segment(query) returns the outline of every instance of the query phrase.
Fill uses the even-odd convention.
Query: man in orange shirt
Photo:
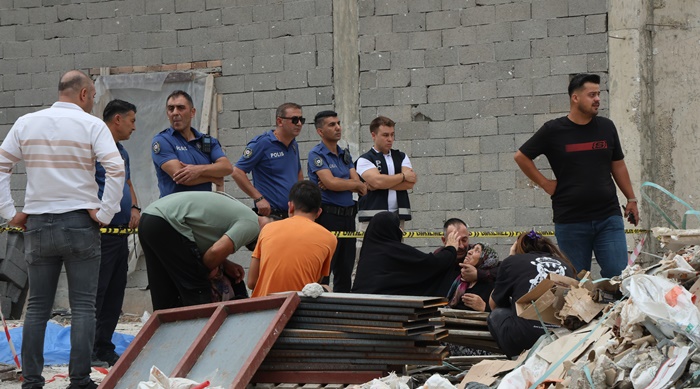
[[[289,218],[266,226],[261,231],[251,261],[248,278],[248,287],[253,289],[252,297],[265,296],[271,293],[289,291],[301,291],[306,284],[317,282],[330,273],[330,264],[337,245],[337,238],[314,220],[321,214],[321,190],[309,180],[296,182],[292,187],[289,196]]]

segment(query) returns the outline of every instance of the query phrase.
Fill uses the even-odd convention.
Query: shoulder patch
[[[160,152],[161,148],[159,142],[154,142],[152,146],[152,149],[155,154],[158,154]]]
[[[250,147],[246,147],[244,150],[243,154],[243,158],[249,158],[253,155],[253,151]]]
[[[321,167],[323,164],[323,162],[320,157],[317,156],[314,160],[314,165],[317,167]]]

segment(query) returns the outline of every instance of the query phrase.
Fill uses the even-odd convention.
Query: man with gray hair
[[[73,70],[64,74],[59,81],[59,100],[49,108],[22,116],[15,123],[0,147],[0,216],[9,220],[8,225],[24,229],[24,247],[28,264],[29,294],[23,330],[22,355],[23,389],[44,387],[45,381],[42,374],[44,362],[43,354],[46,325],[51,313],[61,268],[65,266],[69,289],[69,302],[72,314],[70,362],[69,367],[70,389],[90,389],[98,387],[91,379],[91,356],[95,331],[95,305],[100,263],[100,225],[108,225],[119,210],[125,174],[124,164],[111,133],[103,121],[89,114],[93,108],[95,88],[91,79],[81,71]],[[12,167],[21,160],[25,161],[27,180],[23,212],[17,212],[9,190]],[[98,185],[95,180],[95,160],[101,163],[105,171],[104,191],[100,201],[98,197]]]

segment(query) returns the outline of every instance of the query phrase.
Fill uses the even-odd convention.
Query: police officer
[[[303,178],[301,167],[298,145],[295,139],[300,133],[306,119],[302,115],[301,106],[294,103],[284,103],[277,108],[276,115],[276,127],[267,132],[256,137],[250,141],[233,169],[232,177],[242,191],[253,199],[255,206],[254,210],[261,216],[277,215],[285,219],[288,215],[288,197],[292,186]],[[252,171],[254,183],[253,185],[246,174]]]
[[[322,214],[315,220],[330,231],[355,231],[355,217],[357,209],[351,193],[355,192],[365,196],[367,188],[356,173],[349,150],[339,148],[338,143],[342,135],[342,129],[336,111],[322,111],[317,114],[314,120],[317,132],[321,138],[321,142],[312,149],[308,156],[308,178],[322,189]],[[338,240],[338,244],[332,260],[331,267],[333,274],[333,292],[350,292],[351,286],[351,276],[354,265],[356,249],[355,239],[347,239],[343,238]]]
[[[203,135],[191,126],[192,120],[196,113],[191,96],[182,90],[176,90],[169,95],[166,101],[166,111],[171,127],[159,133],[153,138],[152,147],[152,157],[157,176],[160,198],[175,192],[190,191],[212,191],[212,184],[223,185],[223,177],[229,175],[233,170],[231,163],[225,155],[217,139],[207,135]]]

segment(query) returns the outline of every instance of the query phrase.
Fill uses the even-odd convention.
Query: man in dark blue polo
[[[300,105],[293,103],[285,103],[278,107],[276,113],[276,127],[252,139],[247,145],[241,157],[234,167],[232,177],[242,191],[253,199],[256,212],[262,216],[276,215],[284,218],[288,217],[288,197],[292,186],[298,181],[303,179],[297,142],[295,138],[300,134],[302,127],[305,122]],[[254,185],[246,174],[252,172]]]
[[[355,217],[357,208],[353,199],[353,191],[363,196],[367,191],[366,186],[360,179],[354,168],[353,160],[348,149],[342,149],[337,145],[342,135],[342,129],[336,111],[322,111],[317,114],[314,120],[317,132],[321,138],[321,142],[312,149],[308,156],[308,178],[322,189],[322,214],[315,220],[330,231],[355,231]],[[355,259],[356,247],[355,239],[340,238],[331,263],[331,268],[333,275],[333,292],[350,292],[351,286],[351,277]]]
[[[199,132],[190,125],[196,112],[191,96],[182,90],[176,90],[169,95],[166,101],[166,111],[171,127],[159,133],[153,138],[152,147],[152,157],[156,172],[161,197],[177,192],[188,191],[212,191],[212,183],[223,186],[223,178],[231,173],[233,169],[230,162],[223,151],[217,139]]]

